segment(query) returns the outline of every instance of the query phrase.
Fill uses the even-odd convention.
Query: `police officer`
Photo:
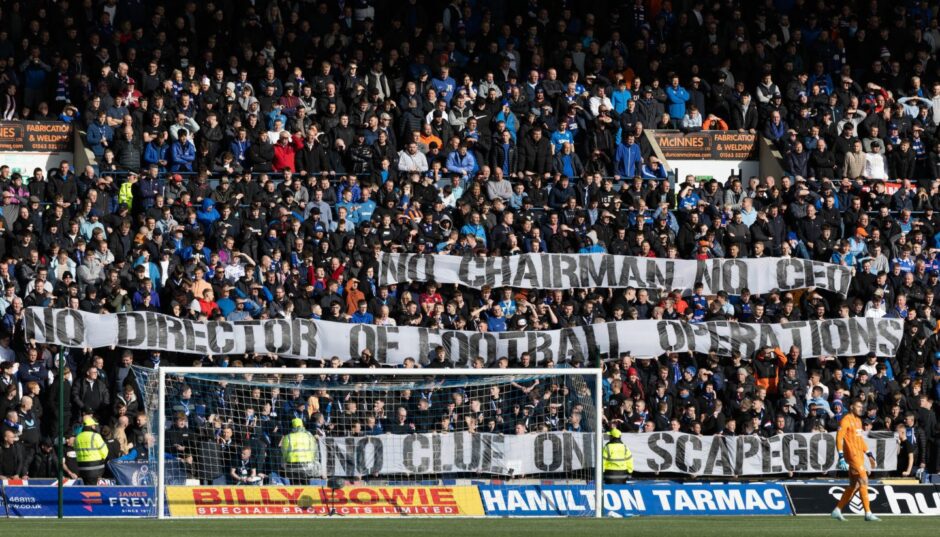
[[[294,484],[301,481],[305,484],[316,474],[317,442],[313,435],[304,428],[303,422],[299,417],[291,420],[291,432],[283,437],[280,444],[285,476]]]
[[[98,432],[98,424],[92,416],[86,416],[83,421],[83,431],[75,438],[75,445],[76,457],[79,469],[79,475],[86,486],[94,486],[98,484],[99,478],[103,475],[109,450],[104,438]]]
[[[609,431],[610,440],[604,447],[602,451],[603,463],[604,482],[608,484],[622,484],[631,476],[634,468],[632,454],[627,446],[622,443],[621,436],[621,430],[614,428]]]

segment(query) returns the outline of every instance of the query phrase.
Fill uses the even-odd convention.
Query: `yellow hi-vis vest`
[[[604,447],[602,452],[603,456],[603,471],[619,471],[632,473],[634,468],[632,454],[627,447],[621,442],[609,442]]]
[[[128,208],[132,208],[133,200],[133,193],[132,189],[133,185],[129,182],[125,182],[120,186],[118,194],[118,203],[122,203],[127,204]]]
[[[99,433],[89,430],[85,430],[76,437],[75,444],[75,449],[78,463],[81,468],[90,470],[103,469],[109,452],[109,450],[103,438]]]
[[[311,463],[315,461],[316,456],[317,444],[315,439],[312,434],[306,431],[299,431],[290,433],[284,437],[281,443],[283,461],[286,463]]]

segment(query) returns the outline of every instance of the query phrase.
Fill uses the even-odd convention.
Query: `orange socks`
[[[863,484],[859,488],[861,500],[866,514],[871,512],[868,491],[868,486]]]
[[[856,489],[854,486],[850,485],[844,490],[842,497],[837,504],[837,506],[840,510],[844,510],[847,507],[855,493]],[[864,498],[867,505],[867,489]]]

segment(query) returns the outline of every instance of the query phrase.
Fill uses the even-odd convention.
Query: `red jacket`
[[[295,155],[297,151],[303,148],[303,139],[298,136],[294,136],[288,144],[282,144],[280,143],[274,144],[274,151],[273,166],[274,170],[279,172],[285,169],[295,172]]]
[[[202,313],[211,318],[214,315],[220,313],[220,309],[215,301],[208,301],[204,299],[197,299]]]

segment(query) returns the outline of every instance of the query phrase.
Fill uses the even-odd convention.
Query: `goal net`
[[[158,517],[295,516],[484,516],[485,491],[507,485],[570,486],[566,489],[590,500],[590,508],[575,510],[565,506],[566,498],[546,495],[547,514],[595,516],[600,495],[601,376],[597,369],[386,369],[160,368],[146,383],[148,413],[153,424],[155,443],[151,458],[158,470]]]

